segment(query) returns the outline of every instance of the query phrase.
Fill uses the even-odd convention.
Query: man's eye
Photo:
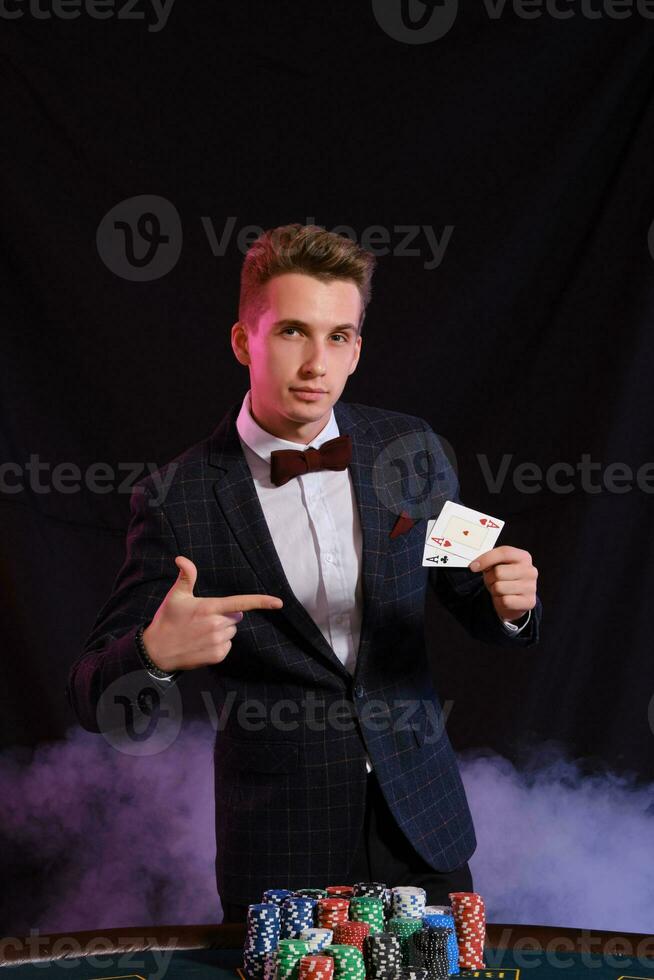
[[[298,328],[291,326],[290,326],[283,329],[282,333],[286,333],[288,331],[297,331]],[[344,335],[339,333],[336,333],[331,336],[336,336],[341,337],[347,342],[348,338]]]

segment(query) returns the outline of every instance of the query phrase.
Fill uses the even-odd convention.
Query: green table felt
[[[242,949],[212,949],[145,951],[132,951],[112,954],[108,956],[79,957],[70,961],[61,959],[16,965],[3,965],[0,975],[4,980],[75,980],[108,980],[112,978],[143,980],[224,980],[240,980],[238,968],[242,966]]]
[[[240,949],[202,949],[152,952],[134,951],[87,959],[78,956],[77,961],[58,960],[2,967],[6,980],[32,980],[58,978],[62,980],[129,980],[235,980],[240,980],[238,968],[242,966],[242,953]],[[460,976],[480,980],[633,980],[654,980],[654,961],[647,968],[626,958],[622,964],[619,957],[602,955],[561,952],[517,953],[507,949],[499,950],[487,947],[485,953],[486,970],[462,971]]]
[[[44,937],[36,953],[31,939],[4,939],[0,953],[0,980],[130,980],[245,980],[242,971],[245,925],[231,924],[119,929]],[[654,937],[631,933],[619,935],[607,932],[525,925],[489,925],[484,955],[485,969],[461,972],[459,980],[654,980]]]
[[[654,961],[641,960],[633,956],[619,956],[609,952],[586,951],[582,953],[569,951],[565,949],[543,949],[536,951],[486,947],[484,954],[486,969],[461,971],[460,977],[475,980],[636,980],[654,980]]]

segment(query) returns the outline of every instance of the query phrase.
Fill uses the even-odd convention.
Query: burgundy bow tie
[[[325,469],[334,470],[344,470],[350,462],[352,453],[351,438],[349,434],[345,434],[324,442],[319,448],[310,447],[306,450],[275,450],[271,452],[271,481],[278,486],[282,485],[292,478],[300,475]]]

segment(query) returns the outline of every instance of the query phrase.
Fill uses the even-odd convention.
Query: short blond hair
[[[319,226],[295,223],[267,230],[260,235],[247,251],[242,265],[240,287],[239,318],[254,334],[260,316],[266,309],[262,287],[271,279],[280,274],[295,272],[312,276],[324,283],[339,279],[352,281],[358,288],[362,303],[358,332],[361,333],[365,312],[371,296],[371,281],[377,258],[354,241],[337,233],[330,232]]]

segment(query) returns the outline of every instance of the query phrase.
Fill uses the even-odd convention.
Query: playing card
[[[481,554],[493,548],[505,522],[452,501],[446,501],[438,517],[428,522],[422,564],[428,567],[444,566],[455,567],[468,567],[469,563]]]

